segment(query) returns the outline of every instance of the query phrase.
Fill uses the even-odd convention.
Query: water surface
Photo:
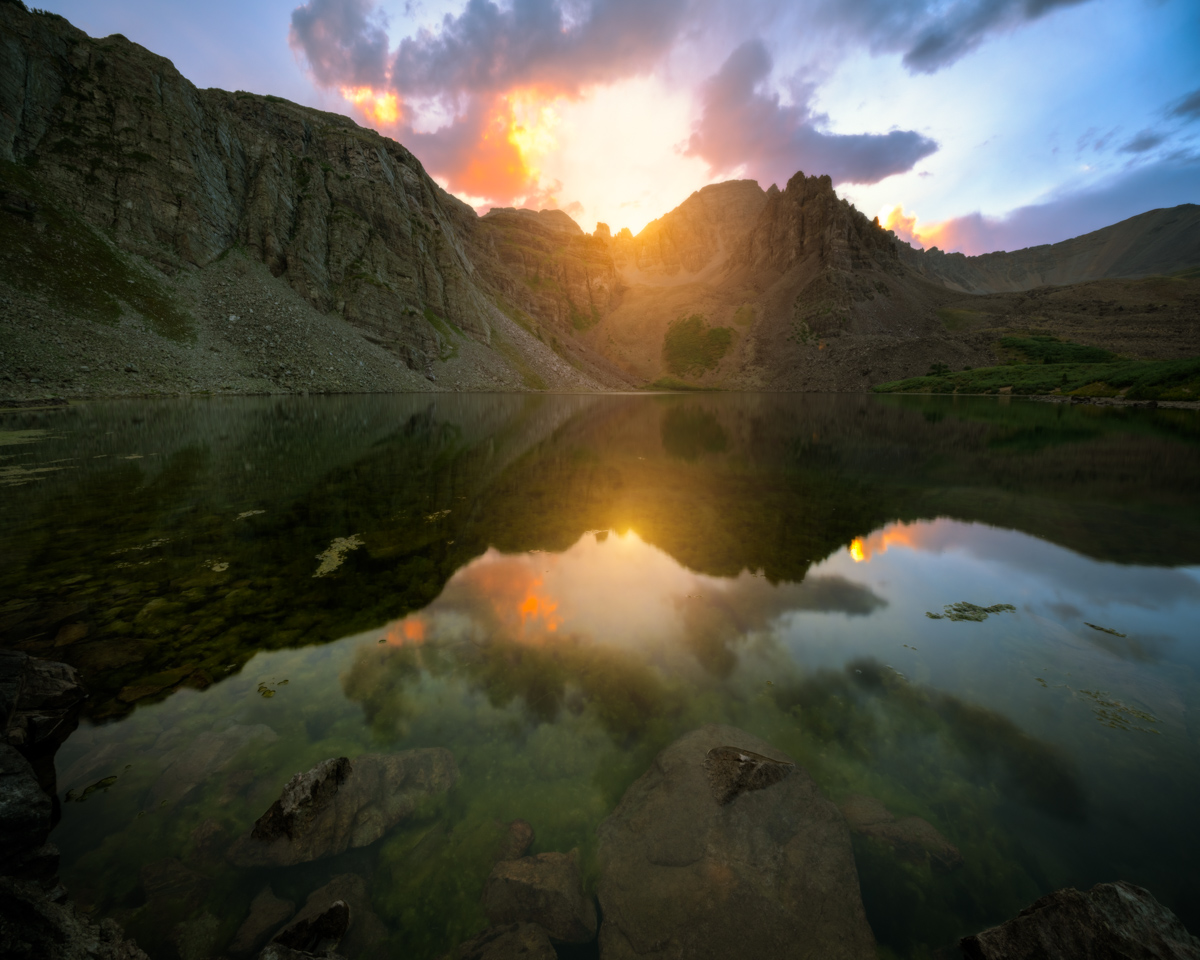
[[[376,953],[434,958],[486,926],[478,900],[505,822],[522,817],[536,829],[535,851],[578,850],[588,884],[596,883],[596,827],[662,746],[703,722],[732,722],[793,755],[835,802],[857,792],[930,822],[962,853],[962,867],[941,873],[859,836],[854,847],[868,917],[883,955],[915,958],[1007,917],[1051,889],[1122,879],[1145,886],[1197,930],[1200,772],[1200,419],[1193,412],[1101,409],[983,400],[786,396],[508,396],[257,399],[98,404],[0,417],[2,642],[77,665],[91,690],[84,721],[57,755],[63,881],[83,907],[120,920],[154,958],[221,956],[263,885],[297,903],[337,874],[361,874],[390,939]],[[237,871],[220,851],[267,809],[291,774],[327,757],[430,746],[450,748],[462,773],[455,789],[371,846],[297,868]],[[147,900],[146,878],[168,858],[191,870],[187,895]]]

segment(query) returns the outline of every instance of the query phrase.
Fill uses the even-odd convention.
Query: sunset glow
[[[340,92],[345,99],[355,106],[365,120],[374,126],[385,128],[393,126],[399,122],[401,115],[399,99],[395,93],[387,91],[377,92],[370,87],[342,87]]]

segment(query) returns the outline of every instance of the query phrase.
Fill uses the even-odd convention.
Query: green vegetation
[[[525,387],[532,390],[547,390],[547,385],[537,372],[531,368],[525,358],[515,346],[507,341],[497,332],[493,330],[492,339],[492,344],[517,370]]]
[[[140,313],[158,335],[183,341],[193,337],[193,318],[178,307],[165,283],[148,272],[133,267],[128,257],[74,214],[59,208],[46,194],[29,170],[5,161],[0,164],[0,182],[6,194],[0,213],[0,278],[22,292],[43,298],[54,307],[68,314],[103,323],[118,323],[126,306]]]
[[[458,356],[459,345],[455,340],[465,338],[463,331],[450,321],[442,318],[428,307],[424,311],[425,318],[438,332],[441,336],[442,342],[439,359],[445,362]]]
[[[567,301],[572,328],[582,332],[592,328],[599,323],[601,318],[597,309],[594,305],[589,305],[589,312],[585,313],[578,309],[574,302],[568,297]]]
[[[1019,364],[935,374],[886,383],[873,387],[879,393],[991,394],[1038,395],[1058,394],[1085,397],[1124,397],[1131,400],[1200,400],[1200,358],[1166,361],[1116,360],[1104,363],[1055,363]]]
[[[1000,339],[999,345],[1002,351],[1017,363],[1036,364],[1064,364],[1101,363],[1116,360],[1117,356],[1111,352],[1101,348],[1073,343],[1048,335],[1033,335],[1028,337],[1007,336]]]
[[[754,307],[747,304],[738,308],[733,317],[733,322],[740,326],[747,327],[751,326],[756,318],[756,312]]]
[[[662,355],[665,364],[670,372],[678,376],[701,374],[707,370],[714,369],[726,353],[732,340],[732,329],[724,327],[709,327],[704,316],[700,314],[694,314],[689,317],[681,317],[670,324],[664,338]]]

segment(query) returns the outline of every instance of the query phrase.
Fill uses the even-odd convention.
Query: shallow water
[[[221,956],[263,886],[296,903],[339,873],[363,875],[394,955],[434,958],[486,926],[478,898],[506,822],[521,817],[536,829],[534,851],[577,850],[589,885],[597,880],[595,828],[662,747],[702,722],[727,721],[762,737],[803,764],[834,802],[859,793],[930,822],[962,852],[962,866],[942,873],[859,836],[854,849],[868,918],[884,956],[918,957],[1011,915],[1050,889],[1123,879],[1142,885],[1199,930],[1200,780],[1200,419],[1193,412],[1101,409],[983,400],[781,396],[509,396],[257,399],[104,404],[0,416],[2,643],[78,665],[92,693],[83,722],[57,754],[63,882],[97,916],[116,916],[154,958]],[[235,870],[220,851],[266,810],[290,775],[328,757],[426,746],[450,748],[461,772],[455,789],[370,846],[296,868]],[[188,865],[188,890],[146,898],[146,868],[171,857]]]

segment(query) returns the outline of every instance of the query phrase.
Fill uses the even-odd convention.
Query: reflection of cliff
[[[257,650],[323,642],[394,619],[433,602],[456,571],[488,550],[565,552],[588,530],[632,531],[694,573],[720,578],[760,571],[771,582],[803,582],[810,565],[892,521],[947,516],[1017,529],[1096,558],[1120,562],[1194,564],[1200,539],[1200,449],[1191,415],[1072,409],[1060,406],[941,400],[721,395],[698,397],[474,398],[257,402],[237,407],[204,407],[185,417],[177,407],[149,408],[133,419],[117,408],[28,415],[15,424],[67,437],[20,449],[43,450],[30,464],[73,457],[70,468],[6,491],[4,592],[11,599],[0,613],[3,644],[53,655],[79,667],[95,692],[90,711],[110,715],[185,683],[205,685],[236,669]],[[333,542],[357,535],[358,548],[344,550],[329,576],[312,576]],[[696,642],[718,674],[728,659],[719,633]]]

